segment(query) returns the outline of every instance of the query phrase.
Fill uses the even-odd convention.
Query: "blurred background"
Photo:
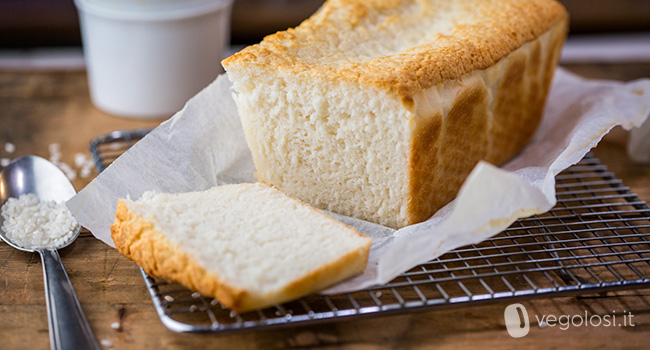
[[[77,12],[72,0],[0,0],[0,49],[69,46],[81,46],[81,41]],[[260,41],[265,35],[297,25],[315,11],[322,4],[323,0],[235,0],[232,15],[232,44],[237,45],[251,44]],[[571,15],[571,35],[603,33],[650,32],[650,0],[561,0]]]

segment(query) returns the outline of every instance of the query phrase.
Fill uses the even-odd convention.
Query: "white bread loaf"
[[[234,87],[234,96],[260,181],[274,184],[284,191],[320,208],[396,228],[426,220],[455,196],[463,181],[480,159],[500,165],[520,151],[530,139],[541,117],[547,93],[568,26],[567,13],[560,4],[551,0],[328,0],[317,13],[297,27],[266,37],[261,43],[245,48],[222,62]]]
[[[367,260],[371,240],[350,227],[287,195],[271,185],[257,183],[219,186],[206,191],[175,194],[158,194],[149,192],[137,201],[119,200],[115,221],[111,228],[113,241],[120,253],[137,263],[150,275],[181,283],[191,289],[216,298],[225,306],[239,312],[265,307],[291,300],[329,286],[364,270]]]

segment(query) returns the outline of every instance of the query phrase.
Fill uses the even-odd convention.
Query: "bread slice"
[[[217,298],[222,305],[239,312],[261,308],[291,300],[316,291],[363,271],[367,262],[371,240],[354,229],[283,193],[273,186],[261,183],[218,186],[206,191],[175,194],[146,193],[137,201],[126,199],[119,201],[115,221],[111,227],[112,237],[119,252],[139,265],[150,275],[178,282],[204,295]]]
[[[567,13],[558,2],[548,0],[328,0],[317,13],[297,27],[266,37],[261,43],[245,48],[222,62],[234,87],[234,96],[260,181],[274,184],[284,191],[317,207],[396,228],[426,220],[454,197],[466,177],[480,159],[500,165],[520,151],[531,137],[541,117],[547,93],[568,26]]]

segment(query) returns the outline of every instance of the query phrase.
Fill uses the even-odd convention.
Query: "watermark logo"
[[[521,304],[518,303],[509,305],[505,308],[504,315],[505,322],[507,331],[511,337],[516,338],[520,338],[525,336],[529,333],[530,327],[528,315],[526,308]]]
[[[535,320],[540,328],[553,327],[557,327],[562,330],[566,330],[571,327],[634,327],[633,314],[624,310],[622,313],[617,314],[615,310],[611,314],[599,315],[589,315],[586,310],[584,314],[566,315],[535,315]],[[528,314],[526,308],[521,304],[517,303],[506,306],[504,316],[506,328],[510,336],[514,338],[520,338],[525,336],[529,333],[530,325]]]

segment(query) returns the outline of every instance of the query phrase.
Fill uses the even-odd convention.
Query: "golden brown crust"
[[[403,226],[426,220],[455,197],[462,183],[480,159],[499,165],[513,157],[528,143],[541,119],[547,94],[562,44],[567,31],[566,23],[561,23],[536,40],[513,52],[490,69],[500,74],[490,94],[485,82],[490,80],[492,71],[486,71],[482,78],[474,78],[460,81],[462,86],[452,103],[451,109],[445,117],[440,114],[417,118],[413,134],[409,167],[409,195],[407,199],[408,217]]]
[[[535,74],[539,67],[530,66],[525,53],[519,50],[511,55],[505,63],[504,72],[496,88],[496,92],[493,103],[491,137],[490,148],[485,160],[499,165],[514,155],[527,143],[541,118],[544,103],[537,97],[545,94],[541,90],[540,76]],[[535,60],[538,60],[533,56],[541,51],[533,49],[531,57]],[[538,46],[539,40],[531,44],[533,48]]]
[[[342,52],[332,52],[332,47],[328,42],[336,42],[339,35],[348,35],[346,31],[358,30],[362,41],[364,32],[359,26],[369,26],[368,32],[379,29],[391,29],[394,22],[390,16],[384,18],[386,13],[397,12],[399,8],[416,8],[418,13],[409,15],[408,20],[427,19],[437,12],[435,1],[397,0],[328,0],[318,12],[297,27],[268,36],[260,43],[246,48],[223,61],[225,67],[241,64],[250,67],[268,67],[291,74],[299,74],[330,79],[358,82],[390,91],[398,95],[404,103],[409,104],[419,90],[429,88],[447,80],[454,80],[472,71],[485,69],[493,65],[525,43],[533,40],[557,24],[567,20],[567,14],[562,5],[552,0],[516,0],[482,1],[454,0],[459,6],[467,8],[466,14],[481,18],[472,24],[457,25],[450,35],[438,34],[427,44],[422,44],[400,53],[381,55],[375,58],[351,60]],[[331,57],[320,57],[327,53]],[[330,59],[326,63],[319,59]]]
[[[364,246],[296,280],[280,290],[262,295],[233,286],[221,280],[216,274],[208,272],[193,260],[190,254],[171,242],[161,233],[155,230],[153,223],[133,213],[121,199],[117,205],[116,218],[111,227],[112,237],[116,247],[122,255],[138,264],[151,276],[177,282],[192,290],[217,299],[222,305],[238,312],[243,312],[273,305],[291,300],[316,291],[363,271],[367,262],[371,240],[352,229],[367,240]]]
[[[439,184],[439,179],[432,170],[439,169],[440,136],[443,122],[442,110],[435,114],[421,117],[421,120],[416,121],[413,136],[411,156],[408,173],[409,172],[411,179],[409,182],[409,196],[407,200],[407,213],[409,213],[408,222],[402,222],[397,226],[404,226],[411,222],[419,222],[427,219],[431,213],[435,211],[441,201],[436,201],[434,197],[442,192],[438,190]]]
[[[484,159],[488,150],[488,121],[486,117],[489,108],[488,101],[488,91],[483,81],[479,79],[473,79],[460,89],[439,131],[430,129],[423,132],[437,136],[431,144],[436,146],[425,148],[418,141],[418,137],[414,134],[411,152],[411,159],[409,179],[408,218],[408,224],[420,222],[426,220],[445,204],[453,199],[464,180],[479,160]]]
[[[127,258],[134,261],[151,276],[177,282],[204,295],[215,297],[225,306],[234,310],[241,310],[242,302],[246,295],[245,291],[222,282],[218,276],[209,273],[195,262],[189,255],[154,229],[153,224],[130,211],[125,203],[120,200],[117,207],[116,219],[111,227],[112,238],[118,251]]]

